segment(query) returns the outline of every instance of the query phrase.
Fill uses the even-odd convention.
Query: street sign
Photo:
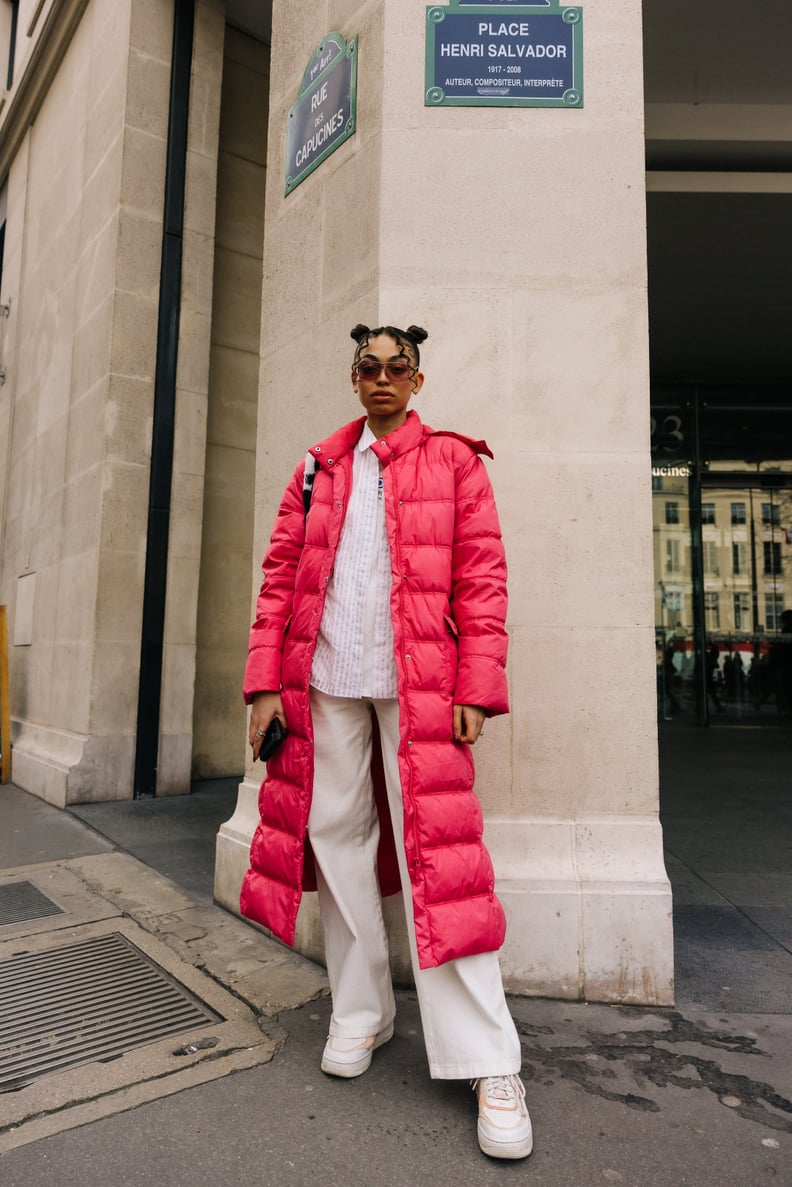
[[[336,149],[356,131],[357,52],[358,37],[347,43],[340,34],[333,32],[327,35],[317,47],[304,72],[297,99],[288,116],[285,180],[285,194],[289,194]]]
[[[452,0],[448,7],[431,6],[426,9],[426,51],[425,106],[484,106],[583,107],[582,8],[563,5],[557,0],[545,0],[531,5],[513,4],[506,0]]]

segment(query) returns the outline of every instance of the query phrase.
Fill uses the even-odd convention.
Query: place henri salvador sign
[[[480,106],[583,107],[582,54],[582,8],[562,5],[558,0],[537,0],[532,4],[518,4],[505,0],[451,0],[449,7],[429,6],[426,11],[426,59],[425,106]]]
[[[285,182],[285,193],[289,194],[336,149],[356,131],[357,58],[358,38],[347,43],[340,34],[333,32],[328,34],[316,48],[303,75],[297,99],[288,116]]]

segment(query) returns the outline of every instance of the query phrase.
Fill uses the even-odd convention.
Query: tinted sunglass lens
[[[411,366],[407,363],[395,362],[380,364],[372,361],[364,360],[357,364],[357,373],[360,378],[369,381],[378,378],[383,368],[388,378],[392,381],[402,381],[408,378],[412,370]]]
[[[359,377],[366,380],[370,380],[378,377],[382,369],[379,364],[364,361],[357,364],[357,370]]]
[[[386,372],[393,381],[404,380],[409,376],[411,369],[409,365],[405,363],[391,363],[386,366]]]

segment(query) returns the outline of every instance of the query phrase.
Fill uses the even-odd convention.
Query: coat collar
[[[426,429],[415,411],[409,410],[405,423],[388,435],[376,441],[371,447],[383,465],[420,444],[426,434],[432,431]],[[315,459],[318,466],[332,469],[341,457],[350,452],[359,441],[366,418],[360,417],[339,429],[323,441],[310,448],[309,453]]]
[[[454,432],[435,431],[421,421],[416,411],[410,410],[404,423],[397,429],[376,441],[371,447],[383,466],[420,445],[429,436],[447,436],[455,438],[466,444],[477,453],[493,457],[485,441],[477,441]],[[309,453],[319,466],[331,469],[336,465],[339,459],[352,450],[359,440],[366,417],[360,417],[346,425],[310,449]]]
[[[340,428],[323,441],[311,447],[308,452],[315,460],[317,466],[329,469],[333,468],[341,457],[350,452],[359,439],[365,418],[361,417]]]

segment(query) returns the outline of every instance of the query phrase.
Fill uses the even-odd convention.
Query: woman
[[[356,326],[351,379],[365,414],[311,449],[286,489],[266,557],[244,686],[254,760],[274,716],[288,730],[285,742],[270,758],[260,797],[261,817],[241,895],[241,911],[292,945],[302,889],[318,889],[333,1010],[321,1067],[328,1074],[351,1078],[367,1071],[374,1051],[392,1037],[395,1010],[380,895],[402,890],[430,1074],[436,1078],[472,1078],[479,1100],[478,1137],[482,1151],[496,1157],[521,1158],[530,1153],[532,1138],[519,1072],[521,1047],[506,1005],[497,956],[506,930],[489,857],[482,843],[482,812],[473,789],[474,770],[471,752],[487,717],[508,711],[505,671],[506,567],[496,510],[481,454],[492,456],[484,443],[427,428],[407,405],[423,386],[419,352],[426,330]]]

